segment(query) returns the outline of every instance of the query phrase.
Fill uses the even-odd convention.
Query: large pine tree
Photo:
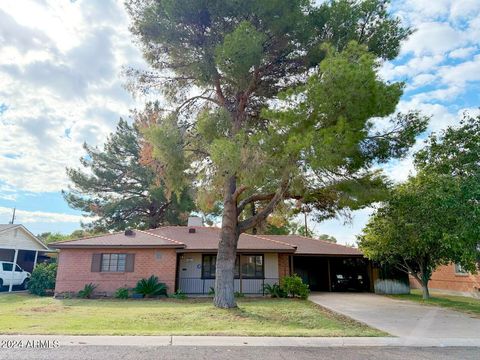
[[[236,306],[234,298],[234,266],[239,235],[263,222],[281,203],[293,200],[310,204],[320,218],[335,216],[339,210],[358,209],[381,197],[386,186],[384,177],[371,166],[402,155],[413,143],[416,135],[425,128],[426,121],[415,113],[392,116],[390,129],[375,130],[373,118],[389,116],[393,113],[402,93],[403,83],[384,83],[377,75],[378,59],[392,59],[398,54],[400,43],[411,33],[387,13],[388,0],[334,0],[319,5],[307,0],[130,0],[126,4],[132,20],[131,30],[136,36],[153,70],[145,73],[131,71],[135,79],[130,86],[139,90],[161,92],[170,110],[146,134],[154,149],[154,156],[164,165],[163,175],[169,188],[176,192],[192,184],[198,188],[198,199],[209,205],[221,201],[223,212],[217,259],[214,305],[226,308]]]
[[[67,191],[63,191],[64,197],[71,207],[82,211],[87,215],[95,219],[84,226],[99,230],[122,230],[126,228],[155,228],[161,225],[186,223],[188,213],[193,207],[193,203],[186,188],[177,196],[167,196],[164,185],[150,165],[141,162],[142,138],[136,124],[130,126],[125,120],[120,120],[115,131],[108,139],[102,149],[84,144],[86,155],[81,158],[82,168],[67,168],[67,174],[72,184]]]

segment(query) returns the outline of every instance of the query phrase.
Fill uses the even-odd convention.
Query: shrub
[[[147,298],[154,296],[163,295],[167,295],[167,288],[166,284],[158,282],[158,277],[152,275],[147,279],[143,279],[139,280],[134,290],[137,293],[142,295]]]
[[[208,290],[208,294],[209,296],[213,296],[215,295],[215,291],[214,287],[210,287],[209,292]]]
[[[45,296],[47,294],[47,290],[53,290],[55,287],[55,283],[57,271],[57,263],[46,264],[42,263],[43,264],[38,264],[32,273],[28,285],[28,289],[30,293],[41,296]]]
[[[289,296],[294,297],[299,297],[303,299],[307,299],[310,292],[308,284],[303,283],[302,279],[297,275],[295,274],[291,276],[287,276],[282,279],[282,286],[285,291]]]
[[[187,297],[187,295],[181,290],[177,290],[175,293],[170,296],[170,297],[178,299],[186,299]]]
[[[234,297],[239,298],[243,298],[245,296],[244,293],[240,292],[236,291],[238,292],[234,292]]]
[[[272,284],[274,285],[268,284],[264,284],[264,294],[269,296],[273,298],[283,298],[287,297],[287,294],[285,290],[278,284]]]
[[[90,284],[86,284],[84,288],[78,292],[78,297],[83,298],[90,299],[98,285],[92,284],[94,283],[88,283]]]
[[[129,289],[124,287],[120,287],[122,288],[117,289],[114,296],[118,299],[128,299],[129,295]]]

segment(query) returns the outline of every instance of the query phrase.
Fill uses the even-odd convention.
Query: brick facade
[[[429,288],[435,291],[435,289],[461,293],[468,293],[472,295],[480,296],[480,274],[473,275],[469,274],[456,274],[454,264],[439,267],[432,275],[432,277],[429,283]],[[412,277],[410,277],[410,284],[412,288],[421,288],[417,281]]]
[[[58,294],[65,292],[77,292],[83,288],[86,284],[91,283],[98,285],[96,292],[112,295],[119,287],[134,287],[138,280],[154,275],[158,277],[160,282],[165,283],[168,287],[168,293],[173,293],[175,290],[175,282],[177,255],[175,249],[109,249],[61,249],[58,260],[58,268],[55,293]],[[91,272],[92,258],[93,254],[100,254],[102,253],[116,253],[135,254],[134,271],[121,273],[105,272]]]
[[[290,255],[286,254],[278,254],[278,269],[279,279],[281,279],[286,276],[290,276],[290,265],[289,263]]]

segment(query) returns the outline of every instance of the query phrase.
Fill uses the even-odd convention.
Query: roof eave
[[[79,248],[83,249],[87,248],[121,248],[119,249],[128,248],[154,248],[173,249],[177,249],[182,248],[185,246],[177,245],[103,245],[99,244],[91,245],[79,245],[69,244],[61,245],[59,244],[51,247],[58,249],[74,249]]]

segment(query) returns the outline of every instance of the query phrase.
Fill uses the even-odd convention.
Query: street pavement
[[[196,347],[186,346],[90,346],[66,346],[53,349],[0,349],[0,359],[43,360],[96,360],[101,359],[116,360],[141,359],[145,360],[149,359],[176,360],[180,359],[211,360],[221,359],[236,360],[277,360],[284,359],[288,360],[309,359],[361,360],[365,359],[372,360],[402,360],[406,359],[413,360],[421,359],[444,360],[451,359],[476,360],[480,359],[480,350],[476,348],[465,348],[461,347],[449,348],[381,347],[348,347],[338,348],[326,347],[322,348],[314,347],[244,347],[240,346],[230,347],[200,346]]]

